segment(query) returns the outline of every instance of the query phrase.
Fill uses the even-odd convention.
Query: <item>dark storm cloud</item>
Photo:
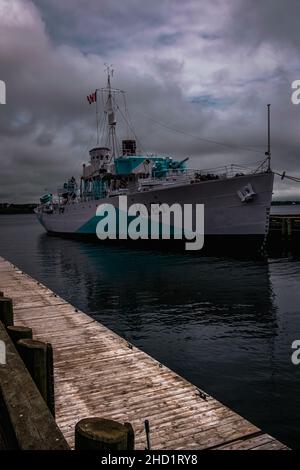
[[[1,148],[0,197],[12,200],[35,200],[45,189],[53,191],[71,174],[79,175],[82,162],[87,159],[87,149],[95,143],[95,109],[87,104],[86,94],[105,83],[104,62],[113,63],[116,69],[113,85],[127,91],[132,120],[144,150],[182,157],[190,156],[193,165],[209,168],[223,164],[253,162],[263,158],[266,145],[266,103],[272,102],[272,147],[274,167],[300,175],[298,151],[300,107],[291,104],[291,81],[300,78],[300,67],[296,52],[300,42],[300,35],[297,28],[300,6],[296,1],[219,0],[212,3],[203,0],[142,2],[138,0],[115,2],[104,0],[35,0],[0,0],[0,78],[7,83],[7,105],[0,105],[0,130]],[[300,195],[299,187],[278,182],[277,193],[285,196]],[[208,139],[224,142],[225,147],[200,140],[201,136]],[[235,144],[249,150],[235,149]]]
[[[156,29],[159,25],[163,25],[168,19],[168,2],[163,2],[156,0],[149,2],[143,2],[139,0],[114,1],[108,0],[66,0],[62,1],[36,0],[35,4],[41,9],[44,20],[48,30],[56,40],[64,43],[77,44],[84,50],[101,52],[105,56],[110,56],[113,49],[125,49],[132,39],[138,34],[142,38],[149,28]]]
[[[269,42],[280,49],[286,47],[289,49],[292,47],[298,48],[300,46],[299,23],[300,5],[298,0],[289,0],[285,1],[277,0],[244,0],[242,1],[233,1],[234,7],[232,11],[231,22],[231,29],[228,33],[229,37],[238,39],[238,44],[242,45],[245,44],[258,46],[261,43]]]

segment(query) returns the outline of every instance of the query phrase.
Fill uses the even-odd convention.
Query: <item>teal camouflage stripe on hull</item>
[[[97,228],[98,223],[105,217],[105,215],[97,216],[95,215],[77,230],[77,233],[84,234],[96,234]],[[162,234],[163,228],[166,233],[170,232],[170,238],[173,238],[175,230],[173,225],[167,225],[160,222],[158,231],[159,233],[159,238],[162,238]],[[114,208],[116,209],[116,233],[118,239],[120,234],[119,225],[119,212],[118,208]],[[150,222],[151,218],[147,218],[148,234],[147,233],[148,238],[151,238],[151,223],[153,226],[153,221]],[[127,230],[129,225],[136,217],[127,215]]]

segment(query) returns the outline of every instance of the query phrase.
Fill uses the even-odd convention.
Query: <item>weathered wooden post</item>
[[[46,343],[39,341],[31,339],[22,339],[18,341],[17,346],[18,351],[32,377],[45,401],[47,401],[47,357],[47,348]]]
[[[288,240],[290,241],[292,238],[292,220],[293,219],[289,218],[287,220],[287,230]]]
[[[127,430],[127,450],[134,450],[135,438],[134,431],[132,426],[131,423],[125,421],[124,426]]]
[[[115,421],[96,417],[81,420],[76,424],[75,431],[75,450],[134,450],[134,432],[130,423],[121,424]]]
[[[55,401],[54,380],[54,372],[53,355],[53,351],[52,346],[50,343],[46,343],[47,347],[47,399],[47,403],[50,410],[53,416],[55,417]]]
[[[32,329],[28,327],[20,326],[15,326],[11,325],[7,327],[7,331],[9,335],[15,346],[16,346],[18,341],[22,339],[32,339]]]
[[[22,339],[18,341],[17,346],[18,351],[40,392],[54,417],[54,391],[52,346],[48,344],[37,340],[29,339]]]
[[[286,228],[285,220],[284,217],[282,217],[281,222],[281,237],[284,238],[285,238]]]
[[[13,308],[12,299],[5,297],[0,297],[0,320],[4,325],[6,327],[12,325],[13,325]]]

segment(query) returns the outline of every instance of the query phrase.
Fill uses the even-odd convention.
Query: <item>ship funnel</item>
[[[129,156],[136,155],[136,141],[131,139],[127,139],[122,141],[122,152],[123,156]]]

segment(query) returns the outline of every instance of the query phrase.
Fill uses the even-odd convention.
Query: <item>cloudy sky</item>
[[[274,169],[300,177],[300,107],[291,103],[291,82],[300,78],[300,31],[298,23],[300,16],[300,0],[157,0],[51,0],[0,0],[0,79],[7,83],[7,105],[0,105],[0,201],[34,202],[45,189],[53,192],[71,175],[79,176],[83,162],[87,160],[87,151],[95,142],[95,108],[87,104],[86,95],[106,83],[104,63],[114,64],[114,86],[126,90],[132,122],[143,148],[147,151],[181,157],[189,156],[193,167],[211,168],[231,163],[250,164],[263,159],[266,148],[266,103],[272,103],[272,156]],[[277,177],[275,192],[276,197],[300,197],[300,184],[285,181],[281,183]],[[213,144],[211,140],[225,145]]]

